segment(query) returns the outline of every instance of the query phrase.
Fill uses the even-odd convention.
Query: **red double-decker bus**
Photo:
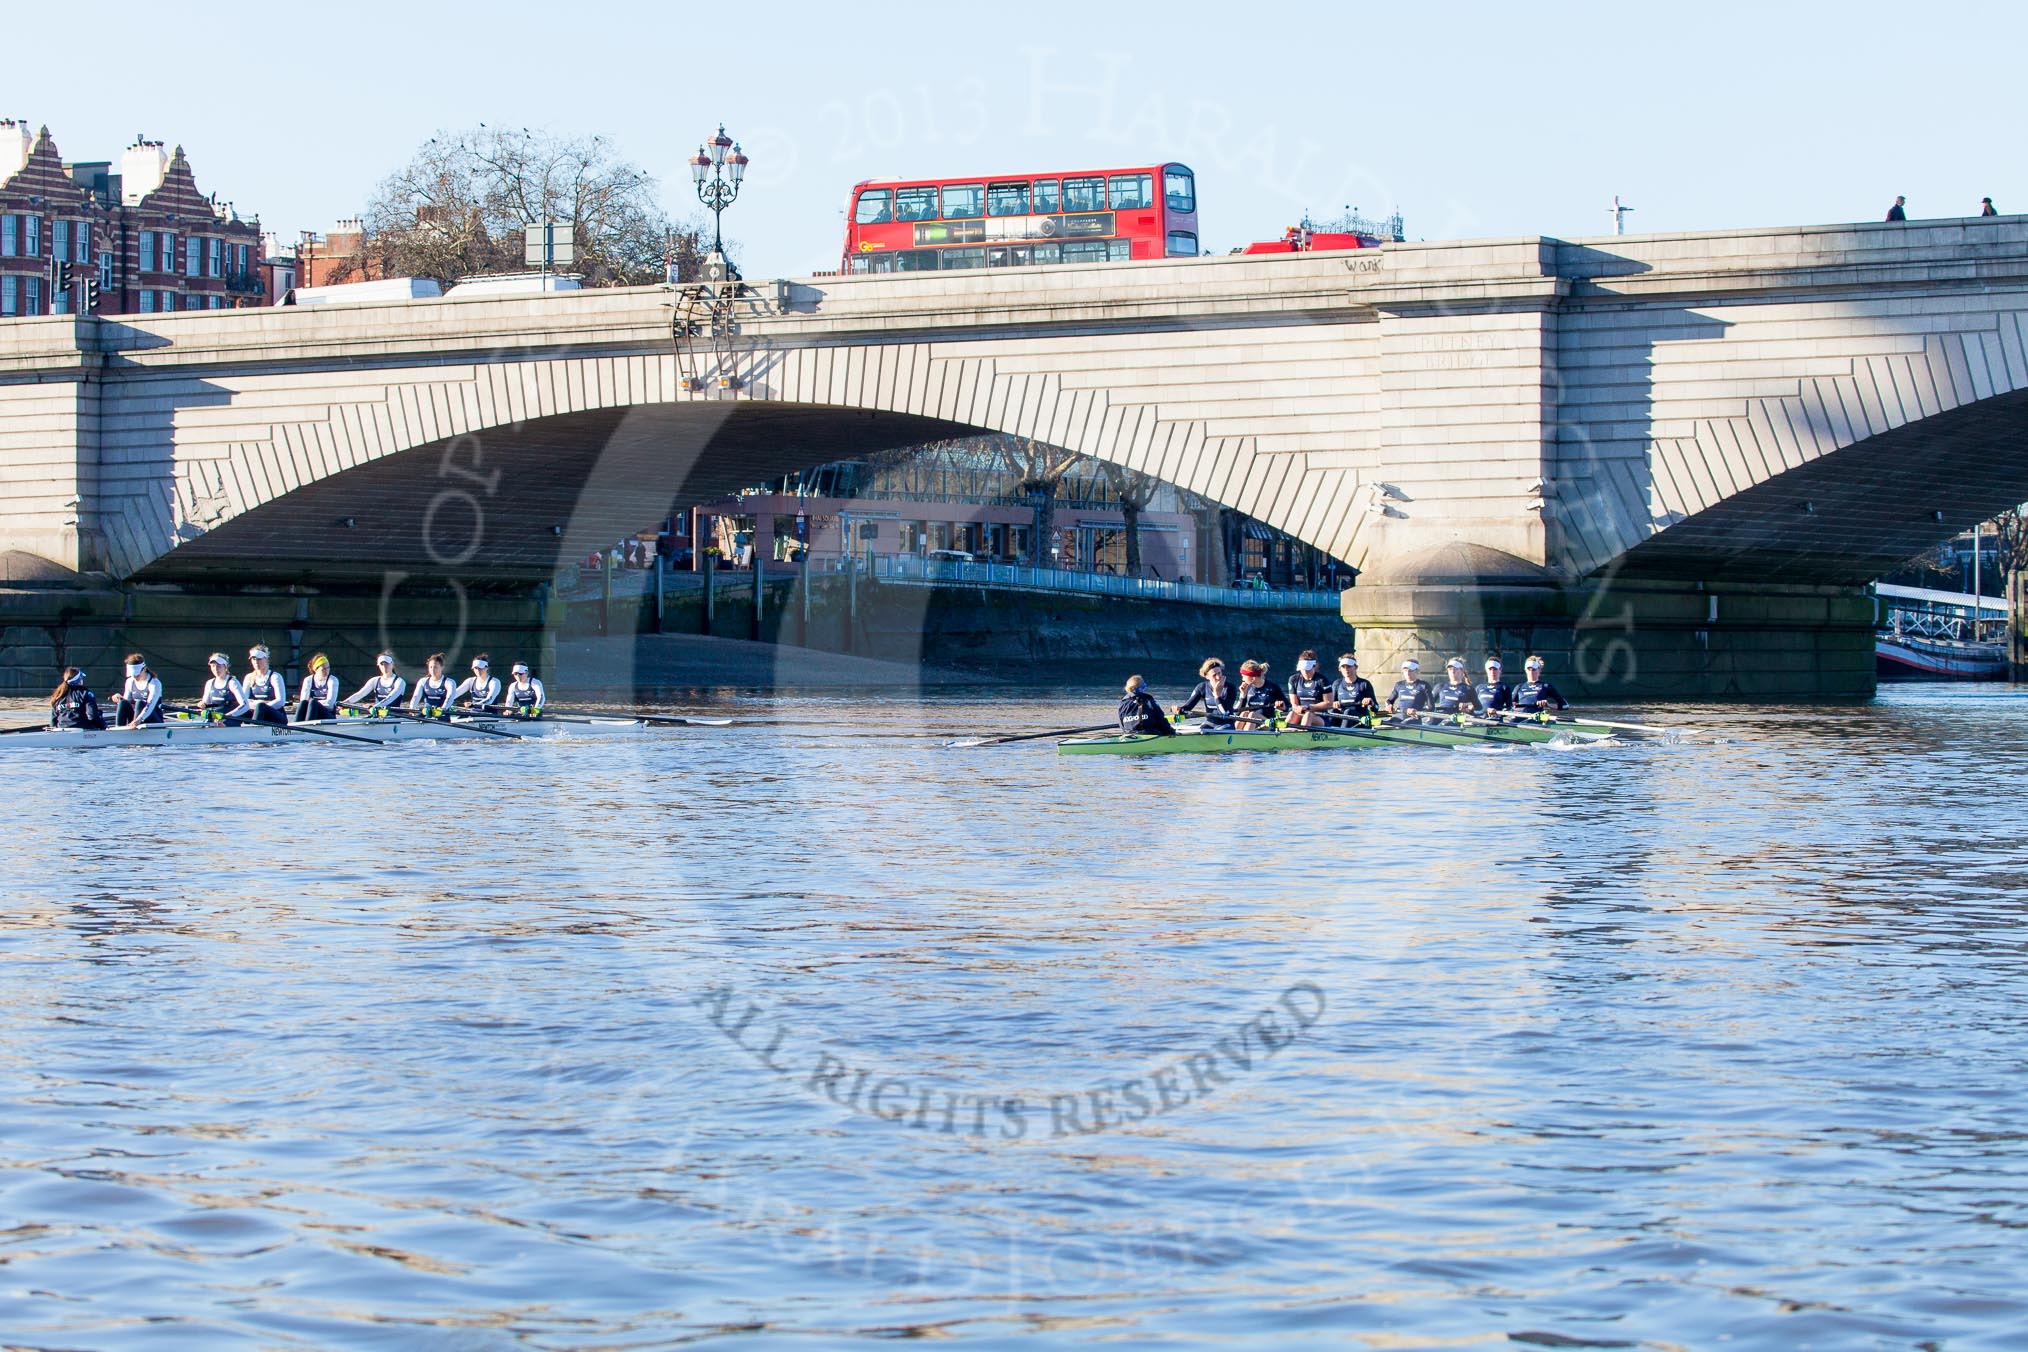
[[[856,184],[848,207],[844,267],[850,273],[882,273],[1198,256],[1194,173],[1185,165],[1169,163],[1120,169],[925,180],[877,179]]]

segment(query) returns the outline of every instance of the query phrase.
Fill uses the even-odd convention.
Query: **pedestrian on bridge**
[[[1982,206],[1979,216],[1984,217],[1991,217],[1999,215],[1991,197],[1982,197]]]
[[[1905,196],[1897,195],[1885,218],[1887,222],[1906,222],[1905,203]]]

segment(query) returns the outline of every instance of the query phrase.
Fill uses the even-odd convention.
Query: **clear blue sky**
[[[433,7],[284,7],[257,11],[257,30],[172,7],[100,4],[83,30],[64,7],[34,6],[11,29],[6,115],[49,124],[67,159],[114,158],[138,131],[187,147],[200,182],[288,238],[358,212],[373,186],[436,130],[485,123],[610,134],[623,154],[659,177],[672,210],[694,209],[685,159],[721,119],[754,159],[746,191],[726,217],[751,277],[837,266],[847,188],[860,177],[1082,168],[1178,158],[1198,169],[1203,240],[1214,250],[1273,235],[1304,211],[1404,212],[1410,238],[1606,234],[1613,194],[1636,207],[1629,230],[1656,231],[1879,218],[1896,193],[1908,194],[1911,216],[1969,215],[1989,193],[2003,211],[2028,209],[2019,91],[2028,11],[1998,4],[1360,6],[1307,5],[1046,3],[724,6],[723,43],[691,6],[491,3],[478,18]]]

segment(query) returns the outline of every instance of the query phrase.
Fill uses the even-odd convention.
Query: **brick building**
[[[32,135],[24,122],[0,121],[0,317],[73,313],[82,308],[87,278],[99,286],[94,312],[102,315],[243,307],[268,304],[258,220],[242,221],[232,209],[199,191],[181,146],[168,153],[161,142],[139,138],[123,152],[117,173],[111,161],[64,162],[46,126]],[[58,292],[51,284],[52,264],[69,263],[73,269],[70,289]]]
[[[379,261],[369,253],[367,236],[361,219],[351,218],[338,221],[332,229],[322,236],[306,233],[297,247],[298,286],[317,287],[383,280],[385,275]]]

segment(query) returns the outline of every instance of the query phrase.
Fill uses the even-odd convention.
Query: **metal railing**
[[[1881,604],[1881,636],[1893,639],[1916,639],[1947,642],[1993,643],[2004,642],[2007,630],[2006,601],[2002,598],[1881,583],[1874,588]]]
[[[871,575],[881,581],[909,585],[963,585],[992,589],[1094,595],[1230,607],[1338,613],[1341,593],[1329,590],[1232,588],[1020,565],[922,559],[904,555],[874,555],[871,561]]]

